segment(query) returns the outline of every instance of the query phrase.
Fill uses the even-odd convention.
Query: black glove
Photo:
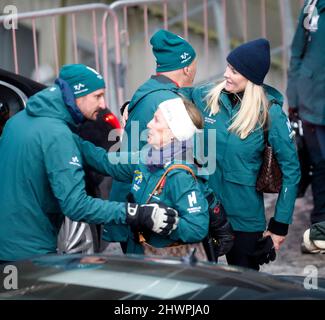
[[[257,242],[257,244],[256,249],[252,255],[252,256],[259,265],[263,265],[265,263],[269,263],[270,261],[274,261],[276,258],[276,253],[274,247],[273,241],[270,235],[266,237],[260,238]]]
[[[154,203],[150,204],[140,205],[133,203],[126,203],[126,212],[127,214],[126,221],[131,227],[133,231],[143,229],[152,231],[161,235],[169,235],[172,231],[176,229],[178,222],[178,212],[172,208],[167,207],[161,204]]]
[[[227,219],[225,211],[221,203],[218,203],[213,209],[209,209],[210,221],[209,232],[209,236],[213,239],[209,241],[213,244],[214,251],[216,257],[221,256],[229,252],[233,245],[234,241],[234,235],[233,230],[230,224]]]

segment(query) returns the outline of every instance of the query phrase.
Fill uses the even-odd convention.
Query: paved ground
[[[309,216],[312,209],[312,199],[310,190],[308,190],[305,198],[297,199],[295,207],[293,222],[289,229],[289,233],[285,242],[278,253],[276,261],[262,266],[261,271],[273,274],[279,274],[283,275],[287,274],[292,275],[297,275],[301,276],[309,274],[311,269],[304,269],[310,265],[316,267],[318,271],[318,276],[325,278],[325,254],[302,254],[300,250],[300,246],[302,239],[303,232],[309,227]],[[274,208],[277,195],[266,195],[265,201],[266,205],[268,218],[273,216]],[[110,244],[108,248],[105,250],[111,253],[120,254],[121,252],[119,245],[115,244]],[[222,263],[226,263],[225,257],[219,260]]]
[[[309,188],[304,198],[297,199],[296,202],[293,220],[293,224],[290,226],[288,235],[286,240],[279,252],[278,252],[276,261],[264,266],[260,270],[274,274],[285,274],[306,275],[308,270],[303,271],[309,264],[316,267],[318,271],[318,275],[325,278],[325,254],[302,254],[300,250],[300,246],[302,239],[303,232],[309,227],[309,216],[312,209],[312,196]],[[272,216],[276,198],[274,195],[268,195],[266,200],[267,214],[268,217]]]

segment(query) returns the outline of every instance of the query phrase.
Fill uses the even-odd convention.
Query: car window
[[[2,81],[0,81],[0,135],[1,135],[4,127],[8,119],[15,114],[23,109],[27,100],[26,96],[17,88],[12,85]]]

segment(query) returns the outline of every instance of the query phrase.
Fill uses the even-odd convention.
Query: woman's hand
[[[271,236],[272,240],[273,241],[275,250],[279,250],[280,248],[280,247],[285,240],[286,237],[284,236],[277,235],[269,231],[265,231],[263,235],[263,237],[270,236]]]

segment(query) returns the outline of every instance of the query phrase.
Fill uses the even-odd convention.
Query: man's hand
[[[126,211],[127,215],[126,222],[130,225],[133,230],[139,230],[144,228],[152,231],[161,235],[169,235],[172,231],[176,229],[179,220],[178,216],[178,212],[172,208],[167,207],[156,203],[150,204],[140,205],[132,203],[126,203]]]

